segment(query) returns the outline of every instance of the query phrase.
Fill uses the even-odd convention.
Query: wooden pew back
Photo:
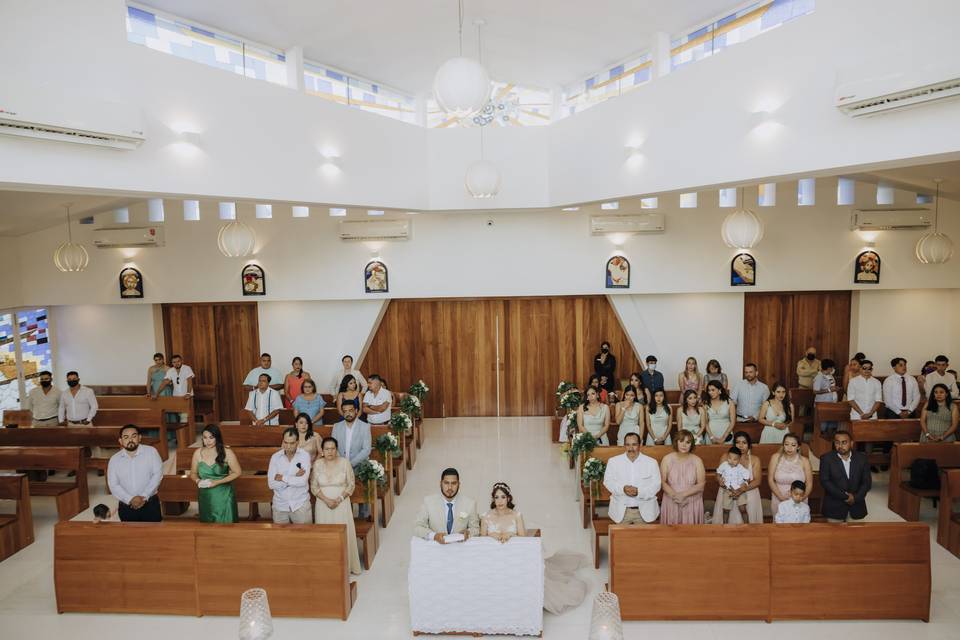
[[[938,512],[937,542],[956,556],[960,558],[960,515],[956,511],[956,502],[960,497],[960,469],[945,469],[940,472],[941,485]]]
[[[28,479],[24,474],[0,475],[0,500],[8,500],[14,502],[14,514],[0,514],[0,561],[6,558],[34,542],[34,532]]]
[[[2,426],[30,427],[32,424],[32,412],[29,410],[12,410],[8,409],[3,411]]]
[[[279,450],[279,444],[271,447],[229,447],[235,454],[244,473],[263,471],[268,471],[270,459],[275,452]],[[178,472],[189,472],[194,454],[199,448],[177,449],[176,468]],[[264,486],[266,482],[264,477]]]
[[[89,494],[87,480],[87,458],[84,447],[76,446],[27,447],[23,446],[0,446],[0,469],[10,469],[40,471],[52,469],[76,472],[75,476],[64,482],[35,482],[29,484],[30,494],[34,496],[53,496],[57,498],[58,517],[62,520],[71,518],[81,511],[89,509]]]
[[[914,492],[910,492],[906,486],[911,465],[916,459],[925,458],[935,460],[940,467],[960,467],[960,443],[895,443],[891,452],[890,473],[888,492],[888,508],[910,522],[919,519],[919,496]]]
[[[110,447],[119,447],[119,433],[120,427],[105,427],[91,426],[89,427],[72,427],[68,428],[54,427],[21,428],[13,429],[0,429],[0,446],[48,447],[53,446]],[[140,442],[144,444],[156,445],[158,438],[143,436]]]

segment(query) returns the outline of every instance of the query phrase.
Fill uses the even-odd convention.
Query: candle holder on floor
[[[263,588],[254,588],[246,591],[242,594],[241,599],[239,640],[266,640],[271,637],[273,630],[272,619],[267,594]]]
[[[589,640],[624,640],[618,595],[604,590],[595,596],[592,612]]]

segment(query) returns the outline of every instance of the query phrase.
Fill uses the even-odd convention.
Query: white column
[[[304,91],[303,72],[304,74],[303,53],[303,46],[296,46],[289,49],[284,52],[286,62],[287,82],[288,87],[297,91]]]
[[[652,51],[653,67],[651,78],[653,80],[671,73],[671,39],[669,34],[665,32],[658,32],[654,34]]]

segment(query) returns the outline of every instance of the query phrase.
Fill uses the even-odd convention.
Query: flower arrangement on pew
[[[384,467],[377,461],[368,459],[361,462],[357,467],[355,474],[356,479],[364,485],[367,489],[367,494],[366,499],[367,503],[372,503],[376,498],[376,484],[384,485],[386,481],[386,476]],[[375,484],[370,483],[371,479]]]
[[[400,407],[403,412],[414,417],[422,417],[422,404],[420,400],[416,395],[409,394],[404,396],[400,403]]]
[[[400,448],[398,439],[393,433],[383,433],[375,440],[375,447],[386,460],[388,456],[396,458],[400,455]]]
[[[599,482],[602,482],[606,467],[606,463],[593,457],[589,457],[585,462],[582,473],[582,484],[590,487],[593,498],[599,498]]]
[[[421,401],[421,405],[423,400],[426,396],[429,391],[429,387],[426,385],[422,379],[420,379],[409,388],[408,393],[413,396],[417,397]]]
[[[571,443],[570,454],[576,459],[582,454],[589,454],[597,446],[597,440],[590,432],[583,432],[581,433],[577,433],[573,438]]]
[[[567,381],[561,381],[558,386],[555,395],[559,405],[559,402],[564,393],[569,390],[575,388],[574,383]]]
[[[559,404],[560,408],[567,412],[577,409],[583,402],[583,395],[580,390],[574,387],[572,387],[563,392],[563,393],[559,398]]]
[[[399,434],[403,434],[411,429],[413,425],[412,419],[405,413],[393,413],[390,420],[390,425],[393,430]]]

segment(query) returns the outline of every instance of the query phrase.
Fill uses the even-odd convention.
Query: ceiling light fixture
[[[473,197],[479,199],[485,199],[495,197],[499,192],[501,181],[501,176],[498,168],[491,162],[484,158],[484,127],[479,127],[480,143],[480,159],[469,166],[465,176],[465,186],[468,193]],[[481,33],[482,21],[477,21],[478,41],[478,48],[480,60],[482,61],[482,46]]]
[[[220,218],[229,222],[220,228],[217,241],[220,252],[226,257],[233,258],[250,256],[254,251],[256,240],[254,231],[246,224],[236,219],[236,205],[232,202],[220,202],[219,207]]]
[[[756,214],[750,210],[742,207],[742,187],[737,192],[739,203],[736,210],[728,215],[722,223],[721,232],[722,239],[728,247],[739,249],[750,249],[760,242],[764,233],[763,224]]]
[[[953,242],[947,235],[939,232],[939,219],[940,185],[942,179],[938,178],[934,180],[936,184],[935,213],[935,231],[922,236],[916,246],[916,255],[919,261],[924,264],[944,264],[953,256]]]
[[[463,56],[462,38],[463,22],[463,0],[458,1],[458,31],[459,55],[446,61],[436,72],[433,88],[437,103],[445,112],[457,118],[464,118],[479,112],[489,100],[492,86],[489,75],[482,65],[482,60],[478,61]]]
[[[70,209],[71,203],[64,204],[66,211],[68,238],[66,242],[62,243],[55,251],[54,256],[54,263],[61,272],[80,272],[84,270],[89,262],[89,254],[81,244],[72,242],[72,232],[70,224]]]

